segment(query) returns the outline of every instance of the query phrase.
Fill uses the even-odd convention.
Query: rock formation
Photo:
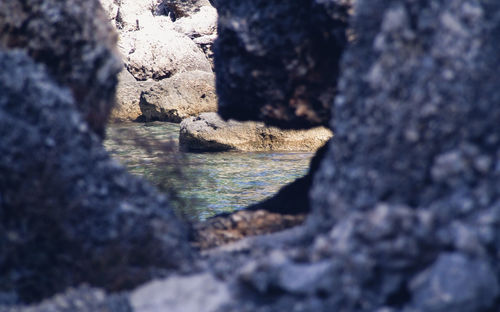
[[[330,130],[321,127],[308,130],[284,130],[272,127],[266,127],[263,123],[249,122],[224,121],[215,113],[203,113],[196,117],[192,117],[182,121],[180,130],[179,141],[181,148],[187,151],[207,152],[236,150],[239,151],[315,151],[322,146],[331,138],[332,134]]]
[[[109,24],[98,0],[78,1],[36,0],[30,0],[22,2],[15,0],[1,0],[0,5],[0,48],[9,49],[17,48],[25,51],[37,62],[45,65],[51,75],[61,84],[70,88],[75,98],[75,102],[93,131],[103,136],[106,123],[112,107],[117,80],[115,75],[121,70],[121,64],[116,52],[116,35]]]
[[[190,269],[192,256],[187,241],[187,229],[174,215],[166,199],[147,183],[133,176],[108,156],[97,136],[93,134],[78,111],[70,89],[60,86],[51,77],[46,67],[35,63],[22,51],[0,52],[0,154],[0,261],[0,270],[2,278],[0,285],[0,298],[9,294],[13,301],[19,299],[25,302],[41,299],[72,286],[85,283],[113,290],[129,288],[173,270]]]
[[[274,0],[245,1],[217,0],[217,9],[219,14],[218,37],[214,49],[217,92],[219,97],[219,114],[226,119],[232,118],[238,120],[261,120],[268,124],[285,128],[307,128],[328,124],[338,73],[338,65],[340,57],[346,43],[347,13],[349,6],[338,0],[322,1],[303,0],[286,3]]]
[[[146,120],[151,121],[157,120],[174,122],[179,123],[184,119],[189,117],[198,115],[205,112],[215,112],[217,109],[217,98],[215,92],[214,79],[214,74],[201,71],[191,71],[177,74],[168,79],[164,79],[156,83],[154,83],[147,89],[142,92],[140,99],[140,109]]]

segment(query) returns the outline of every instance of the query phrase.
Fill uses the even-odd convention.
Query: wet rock
[[[192,40],[176,31],[169,26],[155,25],[132,32],[122,33],[120,37],[120,48],[124,56],[127,69],[137,80],[145,80],[149,79],[158,80],[168,78],[177,73],[198,70],[211,72],[211,67],[210,63],[203,52]]]
[[[187,241],[187,228],[175,216],[166,199],[147,183],[130,174],[107,154],[97,136],[91,131],[79,112],[70,89],[61,87],[51,76],[47,67],[35,63],[22,51],[0,52],[0,146],[0,248],[0,270],[2,277],[0,292],[25,302],[30,302],[44,298],[69,287],[85,283],[114,291],[133,287],[152,278],[164,275],[173,270],[188,270],[191,266],[192,254]]]
[[[93,131],[103,136],[105,125],[113,105],[114,94],[117,82],[116,75],[121,70],[121,62],[115,51],[116,35],[107,21],[107,17],[97,0],[81,1],[31,0],[22,3],[15,0],[6,0],[0,2],[0,47],[12,49],[16,48],[24,50],[37,62],[45,65],[52,76],[62,85],[70,88],[76,101],[78,107]]]
[[[219,112],[223,118],[227,119],[263,121],[271,125],[287,128],[308,128],[321,125],[327,125],[330,118],[331,105],[335,92],[339,60],[346,43],[347,13],[349,6],[338,0],[320,1],[304,0],[287,3],[265,0],[245,1],[217,0],[217,8],[219,16],[218,29],[218,39],[215,44],[215,67],[219,100]]]
[[[142,114],[139,103],[140,103],[141,93],[154,85],[154,82],[150,81],[137,81],[125,68],[118,76],[118,84],[116,94],[116,104],[111,114],[111,122],[136,121]]]
[[[233,213],[216,216],[205,221],[194,224],[193,241],[193,245],[201,249],[207,249],[223,245],[240,240],[246,237],[267,234],[285,230],[286,229],[300,224],[305,220],[305,215],[296,214],[292,215],[273,213],[262,210],[253,211],[244,210]]]
[[[146,120],[156,120],[180,123],[183,119],[206,112],[215,112],[217,109],[217,98],[215,92],[214,74],[201,71],[191,71],[177,74],[170,78],[157,82],[153,84],[141,94],[140,101],[140,108]]]
[[[204,113],[197,117],[188,118],[182,121],[179,140],[182,148],[189,151],[225,151],[229,150],[252,151],[315,151],[323,145],[331,138],[332,134],[327,128],[317,128],[309,130],[283,130],[271,127],[266,127],[263,123],[248,122],[244,123],[233,121],[224,121],[215,113]]]

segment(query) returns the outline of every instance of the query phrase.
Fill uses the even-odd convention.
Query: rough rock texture
[[[0,277],[0,298],[9,296],[13,302],[18,298],[25,302],[39,299],[84,282],[111,290],[129,288],[148,280],[153,276],[160,276],[172,270],[190,269],[191,253],[187,241],[187,230],[172,212],[166,199],[148,184],[130,174],[107,154],[96,135],[92,133],[78,111],[70,90],[59,86],[49,75],[45,67],[36,64],[21,51],[0,52],[0,161]]]
[[[98,0],[79,1],[35,0],[22,1],[14,0],[1,0],[0,5],[0,48],[19,48],[27,52],[35,61],[46,65],[51,75],[61,84],[70,88],[74,96],[79,109],[92,129],[103,137],[105,125],[113,104],[114,94],[117,82],[116,75],[121,70],[121,63],[115,52],[116,36],[107,20]]]
[[[168,14],[175,20],[179,18],[189,16],[199,11],[202,7],[206,6],[210,6],[211,4],[209,0],[162,0],[160,6]]]
[[[198,115],[205,112],[215,112],[217,109],[217,99],[215,91],[214,74],[201,71],[192,71],[178,74],[170,78],[155,83],[141,94],[140,101],[140,108],[146,120],[154,120],[167,121],[179,123],[184,119],[189,117]]]
[[[332,136],[331,131],[325,128],[318,128],[307,130],[283,130],[272,127],[268,127],[261,123],[249,122],[224,121],[215,113],[204,113],[199,116],[182,120],[179,139],[180,145],[183,149],[190,151],[226,151],[230,150],[249,151],[315,151],[326,143]]]
[[[304,0],[289,2],[273,0],[248,0],[242,1],[222,0],[216,2],[219,16],[218,29],[218,38],[214,46],[215,58],[215,67],[219,100],[219,112],[224,119],[232,118],[239,120],[260,120],[272,125],[287,128],[308,128],[320,125],[327,125],[330,118],[331,104],[334,96],[340,56],[346,43],[347,13],[349,7],[340,0],[330,0],[324,1]]]
[[[152,81],[137,81],[125,68],[118,76],[118,84],[116,94],[116,103],[111,114],[110,120],[114,122],[133,121],[137,120],[142,114],[140,107],[140,100],[142,92],[152,87],[156,83]]]
[[[216,9],[211,6],[205,6],[200,8],[200,11],[190,16],[182,18],[176,21],[174,25],[174,29],[180,32],[193,39],[198,37],[216,34],[217,26],[217,13]]]
[[[160,24],[155,26],[146,27],[134,32],[122,33],[120,37],[120,48],[124,54],[126,66],[129,72],[138,80],[145,80],[150,79],[159,80],[170,77],[176,73],[197,70],[211,72],[211,65],[204,53],[192,40],[169,27],[162,27]]]
[[[223,245],[243,239],[250,236],[262,235],[285,230],[286,229],[301,224],[305,218],[305,214],[298,214],[292,215],[273,213],[263,210],[250,211],[246,210],[242,210],[234,213],[219,215],[194,225],[193,241],[193,245],[201,249],[207,249]]]

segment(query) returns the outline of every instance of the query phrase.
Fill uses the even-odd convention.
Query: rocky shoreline
[[[0,222],[0,311],[145,312],[165,311],[248,312],[298,311],[456,312],[497,311],[500,306],[500,208],[500,135],[499,76],[493,71],[500,66],[500,3],[493,1],[449,0],[422,1],[366,0],[302,0],[286,2],[272,0],[162,1],[103,1],[106,12],[97,0],[82,1],[28,0],[22,3],[10,0],[0,2]],[[218,217],[202,224],[188,224],[175,216],[165,195],[112,160],[101,144],[115,94],[122,60],[136,83],[159,84],[195,70],[211,74],[209,35],[193,20],[212,11],[214,2],[218,12],[217,39],[213,45],[218,111],[222,118],[259,121],[286,129],[303,129],[327,124],[336,135],[318,152],[305,179],[283,189],[275,199],[249,210]],[[110,19],[120,34],[120,43],[109,23]],[[153,87],[136,85],[141,94]]]

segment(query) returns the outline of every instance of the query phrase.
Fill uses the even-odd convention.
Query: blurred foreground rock
[[[44,66],[35,63],[22,51],[0,52],[0,154],[0,270],[2,278],[0,285],[0,297],[9,296],[11,301],[21,300],[25,302],[41,299],[72,286],[87,283],[114,291],[133,287],[154,277],[162,276],[173,270],[179,271],[191,269],[192,256],[187,241],[187,229],[174,215],[166,199],[147,183],[130,174],[120,165],[110,158],[96,135],[92,133],[78,111],[70,90],[59,85],[53,80]]]
[[[113,106],[115,90],[117,82],[116,75],[121,69],[120,59],[117,53],[116,46],[117,36],[107,21],[105,13],[97,0],[76,1],[40,0],[19,1],[15,0],[1,0],[0,5],[0,48],[18,48],[27,52],[36,62],[44,64],[52,77],[72,91],[76,104],[93,131],[104,137],[105,125]]]

